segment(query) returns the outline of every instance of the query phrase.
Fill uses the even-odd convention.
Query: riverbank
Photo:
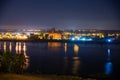
[[[0,80],[97,80],[95,79],[87,78],[83,78],[75,76],[64,76],[60,75],[62,76],[56,75],[37,75],[33,74],[35,75],[29,74],[23,74],[25,75],[21,74],[22,75],[16,74],[0,74]]]
[[[115,40],[111,42],[107,42],[103,40],[99,40],[87,41],[79,41],[65,40],[9,40],[5,39],[3,40],[4,39],[0,40],[0,41],[4,41],[15,42],[56,42],[69,43],[77,43],[86,44],[84,43],[91,44],[120,44],[120,40]]]

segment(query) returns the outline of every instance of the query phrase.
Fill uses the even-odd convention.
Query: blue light
[[[81,40],[79,38],[76,40]]]
[[[83,38],[80,40],[84,41],[87,39]]]
[[[108,55],[110,53],[110,49],[108,47]]]
[[[76,40],[74,39],[76,38],[72,38],[72,41]]]
[[[111,39],[107,39],[107,42],[112,42],[112,40]]]
[[[111,53],[110,55],[110,49],[108,47],[108,52],[107,61],[110,61],[110,57]]]
[[[88,38],[88,41],[92,41],[91,37],[89,40]]]
[[[107,62],[105,65],[105,74],[108,75],[112,73],[112,65],[114,65],[110,62]]]
[[[86,37],[79,39],[82,41],[92,41],[94,39],[90,38],[84,38]]]

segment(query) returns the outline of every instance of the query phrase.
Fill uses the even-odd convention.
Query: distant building
[[[48,39],[51,39],[58,40],[62,39],[62,34],[58,33],[49,33],[48,35]]]

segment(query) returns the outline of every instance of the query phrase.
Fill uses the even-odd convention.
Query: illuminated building
[[[51,39],[57,40],[61,40],[62,36],[60,33],[49,33],[48,38]]]

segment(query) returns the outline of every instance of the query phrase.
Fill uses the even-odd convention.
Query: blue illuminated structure
[[[80,38],[76,39],[79,40],[80,40]]]
[[[112,39],[107,39],[107,42],[112,42]]]
[[[74,41],[92,41],[93,39],[89,37],[85,37],[81,36],[83,37],[77,38],[72,37],[71,40]]]
[[[74,39],[76,38],[72,38],[72,41],[76,40]]]
[[[83,38],[80,40],[85,41],[86,41],[86,38]]]
[[[108,37],[104,39],[106,40],[105,41],[108,43],[111,43],[116,40],[115,39],[114,37]]]
[[[93,39],[89,37],[80,37],[80,40],[83,41],[92,41]]]

